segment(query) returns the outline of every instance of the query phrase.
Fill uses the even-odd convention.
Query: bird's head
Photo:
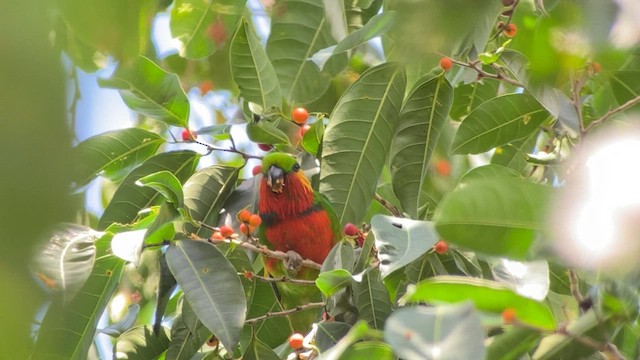
[[[300,171],[300,166],[294,157],[288,154],[284,153],[273,152],[268,154],[263,158],[262,167],[263,180],[271,191],[278,194],[282,193],[285,186],[290,179],[295,179],[288,175],[294,174],[298,175],[295,178],[306,178]]]

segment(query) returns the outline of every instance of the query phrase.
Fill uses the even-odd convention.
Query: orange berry
[[[216,231],[211,235],[211,239],[214,240],[224,240],[225,237],[220,233],[222,232]]]
[[[245,223],[249,222],[251,215],[251,214],[248,210],[244,209],[240,211],[237,216],[238,220]]]
[[[308,111],[304,108],[300,107],[299,108],[295,108],[292,112],[292,120],[296,123],[300,125],[304,124],[307,120],[309,115]]]
[[[438,160],[435,165],[436,171],[439,175],[446,176],[450,176],[451,174],[451,167],[450,163],[446,160]]]
[[[598,73],[602,70],[601,65],[597,62],[593,62],[591,65],[594,73]]]
[[[446,253],[448,250],[448,245],[445,241],[441,240],[440,240],[434,245],[434,249],[436,253],[441,255]]]
[[[220,234],[225,238],[226,238],[232,235],[234,232],[233,228],[232,228],[229,226],[225,225],[220,227]]]
[[[239,227],[240,232],[245,235],[249,235],[251,233],[250,228],[247,224],[243,223],[241,223]]]
[[[300,138],[304,137],[304,136],[306,133],[311,127],[310,125],[306,124],[299,128],[299,134]]]
[[[262,221],[259,215],[255,214],[251,215],[248,222],[252,227],[259,227]]]
[[[255,165],[257,166],[253,167],[252,172],[253,176],[255,176],[261,173],[262,172],[262,168],[261,165]]]
[[[443,70],[447,71],[451,69],[453,64],[452,60],[448,57],[444,57],[439,60],[439,65]]]
[[[303,334],[295,333],[290,336],[288,340],[289,344],[290,347],[295,350],[301,349],[303,346],[304,338]]]
[[[517,317],[517,316],[516,312],[514,308],[507,308],[502,311],[501,316],[504,324],[513,324]]]
[[[506,25],[505,26],[503,31],[506,37],[512,38],[516,35],[517,31],[517,27],[515,24],[511,23],[510,23]]]
[[[212,90],[213,90],[213,84],[210,80],[206,80],[199,84],[199,89],[201,93],[201,95],[203,95],[207,93]]]
[[[197,134],[195,131],[191,131],[188,129],[183,129],[181,135],[182,140],[185,141],[190,141],[197,138]]]

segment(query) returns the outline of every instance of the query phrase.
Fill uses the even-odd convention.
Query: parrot
[[[312,189],[310,182],[293,156],[279,152],[271,152],[264,157],[262,163],[262,177],[259,188],[258,211],[262,221],[258,229],[258,237],[261,243],[271,249],[288,253],[290,259],[286,266],[281,260],[273,258],[265,258],[265,270],[271,277],[280,278],[286,275],[298,279],[315,280],[320,272],[316,269],[303,267],[296,271],[292,268],[299,268],[301,259],[309,259],[321,265],[333,247],[341,237],[340,225],[336,213],[327,198]],[[276,286],[283,309],[291,309],[304,304],[321,300],[321,295],[316,286],[278,282]],[[317,320],[319,310],[311,309],[289,315],[293,331],[305,333],[310,329],[311,324]]]

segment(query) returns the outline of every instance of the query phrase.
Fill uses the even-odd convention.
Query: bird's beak
[[[285,175],[284,170],[279,167],[273,165],[268,169],[267,176],[267,184],[271,189],[272,192],[277,193],[282,193],[283,189],[285,185],[284,176]]]

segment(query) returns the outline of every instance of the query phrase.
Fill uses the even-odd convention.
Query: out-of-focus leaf
[[[549,199],[552,194],[552,188],[544,185],[536,184],[521,179],[497,178],[470,182],[448,194],[440,203],[434,215],[434,220],[437,232],[447,241],[482,253],[507,257],[519,260],[525,259],[537,231],[542,230]]]
[[[115,181],[119,180],[133,168],[154,154],[165,141],[162,137],[157,134],[138,128],[127,128],[129,129],[115,130],[94,136],[78,144],[73,150],[73,179],[77,185],[81,186],[86,184],[97,176],[104,176]]]
[[[442,359],[444,355],[448,359],[485,359],[484,332],[479,316],[470,301],[459,304],[438,306],[429,308],[421,306],[404,308],[395,311],[388,319],[384,331],[385,339],[399,356],[406,360],[429,359]]]
[[[368,341],[364,341],[358,342],[349,347],[340,358],[346,360],[367,360],[371,359],[382,360],[394,360],[397,358],[390,345],[381,341]]]
[[[268,109],[272,107],[280,107],[282,102],[280,88],[276,73],[266,53],[259,40],[247,23],[246,20],[242,20],[240,25],[233,38],[230,50],[231,65],[233,78],[240,90],[240,96],[246,100],[261,105],[263,109]]]
[[[152,326],[148,325],[140,325],[122,334],[115,343],[113,351],[114,355],[114,359],[120,360],[147,359],[155,359],[165,352],[169,345],[170,341],[170,333],[168,329],[163,327],[157,335],[153,331]]]
[[[116,233],[113,237],[111,243],[111,248],[115,256],[132,263],[137,266],[139,262],[143,247],[146,229],[139,230],[127,231]]]
[[[119,337],[123,333],[131,328],[134,324],[137,318],[140,311],[140,305],[136,303],[130,305],[126,314],[121,320],[99,331],[113,337]]]
[[[31,358],[35,360],[64,359],[86,359],[90,347],[94,339],[98,322],[104,311],[113,293],[119,284],[124,265],[124,261],[108,253],[110,239],[107,235],[96,243],[96,259],[94,267],[84,285],[77,294],[66,306],[61,299],[55,300],[49,307],[40,327],[33,354]]]
[[[496,97],[498,93],[499,82],[486,80],[482,82],[475,82],[468,84],[460,85],[455,88],[452,107],[449,115],[453,120],[460,121],[481,104]]]
[[[611,89],[618,103],[623,104],[628,101],[639,96],[640,96],[640,71],[616,71],[611,74],[610,81]],[[630,108],[633,110],[637,110],[637,106]]]
[[[242,358],[244,360],[279,360],[280,358],[271,348],[264,343],[258,339],[254,337],[249,344]]]
[[[378,256],[380,260],[380,271],[383,278],[406,265],[417,259],[429,250],[438,240],[437,236],[429,222],[412,220],[403,218],[398,218],[382,215],[375,215],[371,221],[372,230],[375,236],[375,243],[378,250]]]
[[[173,243],[167,250],[167,263],[195,313],[205,326],[215,334],[228,351],[233,351],[240,338],[245,318],[247,306],[245,295],[236,270],[216,247],[205,242],[190,240],[181,240]]]
[[[183,190],[180,182],[173,173],[164,170],[141,177],[141,178],[136,181],[136,185],[141,186],[146,186],[154,189],[164,196],[166,200],[173,204],[177,209],[183,206]]]
[[[528,153],[533,149],[537,139],[537,133],[535,132],[527,138],[511,142],[510,144],[496,148],[496,149],[491,159],[491,164],[501,165],[507,167],[516,171],[522,175],[527,171],[529,165],[525,159]]]
[[[156,203],[159,197],[157,192],[151,188],[137,186],[135,182],[139,179],[145,176],[159,171],[166,170],[175,175],[180,181],[184,181],[192,174],[199,159],[200,155],[192,151],[181,150],[172,152],[161,153],[150,158],[141,165],[132,171],[123,181],[114,194],[112,198],[99,221],[99,228],[105,228],[113,223],[129,223],[134,220],[140,210],[148,207]]]
[[[354,283],[354,290],[356,306],[358,310],[359,318],[365,320],[372,329],[383,329],[386,320],[392,312],[392,307],[389,295],[383,283],[378,269],[374,269],[365,273],[361,282]]]
[[[338,43],[334,51],[334,55],[354,48],[375,37],[379,36],[391,28],[397,20],[397,12],[389,10],[391,11],[384,11],[370,19],[363,27],[353,32],[348,35]]]
[[[321,354],[317,359],[321,360],[340,359],[343,353],[354,343],[360,340],[368,333],[369,329],[365,321],[359,321],[351,327],[347,334],[340,339],[336,345],[332,347],[327,351]]]
[[[159,256],[159,274],[156,309],[154,317],[154,332],[158,333],[162,324],[162,319],[165,313],[167,306],[176,287],[177,281],[169,269],[166,258],[166,253]]]
[[[518,320],[529,325],[549,330],[555,329],[556,324],[553,314],[548,306],[544,303],[519,295],[507,287],[497,282],[489,280],[459,276],[438,276],[421,281],[400,300],[404,302],[449,302],[454,303],[469,300],[473,302],[476,308],[481,310],[499,313],[508,308],[514,309],[517,315]]]
[[[505,144],[525,138],[532,133],[549,117],[549,113],[537,102],[533,96],[526,94],[509,94],[492,99],[485,102],[472,111],[462,122],[456,134],[451,147],[451,153],[456,154],[480,153]]]
[[[247,0],[223,0],[219,1],[211,0],[200,1],[190,0],[175,0],[171,14],[170,25],[172,37],[176,38],[181,42],[180,55],[192,59],[197,59],[207,57],[217,50],[223,48],[241,17]]]
[[[227,199],[235,188],[240,168],[218,165],[214,165],[197,172],[186,181],[183,188],[184,192],[185,205],[189,210],[191,217],[195,220],[213,226],[217,225],[220,212]],[[188,231],[194,232],[201,236],[208,237],[211,233],[211,231],[203,227],[196,228],[189,225]]]
[[[181,86],[177,75],[168,73],[146,57],[141,56],[134,62],[127,65],[121,64],[116,71],[109,79],[98,79],[100,86],[118,89],[124,101],[132,110],[172,125],[183,127],[187,128],[190,105],[187,97]]]
[[[208,135],[212,137],[217,140],[225,140],[229,139],[232,127],[231,125],[221,124],[215,124],[217,125],[206,126],[199,129],[195,132],[199,135]]]
[[[90,276],[96,257],[96,250],[95,243],[102,234],[87,227],[75,224],[65,223],[55,227],[52,231],[48,242],[37,249],[33,262],[33,270],[44,286],[50,290],[60,293],[64,304],[68,304],[76,295]]]
[[[329,77],[321,73],[319,69],[309,58],[318,51],[335,44],[326,19],[322,1],[311,0],[283,0],[277,2],[273,10],[270,36],[267,42],[267,53],[277,73],[283,95],[288,103],[296,105],[307,104],[321,97],[329,87]],[[325,68],[331,68],[330,63]]]
[[[341,322],[322,322],[318,324],[318,329],[316,333],[316,344],[321,351],[325,351],[332,347],[343,337],[349,332],[351,326],[349,324]]]
[[[330,201],[334,206],[340,223],[357,223],[362,220],[375,193],[378,178],[385,163],[399,116],[405,85],[405,75],[400,66],[392,63],[386,63],[366,71],[342,96],[332,112],[330,121],[324,135],[319,189]]]
[[[520,295],[541,301],[545,299],[549,290],[550,285],[549,274],[549,268],[548,263],[544,260],[525,262],[518,262],[505,259],[500,259],[498,263],[492,268],[493,277],[496,281],[504,283],[515,291]]]
[[[521,174],[514,170],[504,166],[493,164],[488,164],[471,169],[460,178],[458,186],[473,181],[485,179],[508,178],[520,178]]]
[[[318,277],[315,281],[318,288],[321,290],[325,297],[329,297],[337,291],[347,286],[351,283],[353,279],[351,274],[347,270],[341,269],[336,269],[325,272],[320,273]]]
[[[533,349],[538,343],[542,335],[537,331],[527,328],[513,327],[502,334],[495,336],[487,349],[487,359],[519,360],[524,355]]]
[[[432,78],[422,78],[408,96],[403,106],[396,133],[393,139],[390,152],[392,181],[394,192],[400,201],[403,209],[414,218],[417,219],[419,209],[425,206],[425,200],[423,196],[418,196],[425,183],[431,157],[452,104],[453,94],[453,89],[444,76]]]

